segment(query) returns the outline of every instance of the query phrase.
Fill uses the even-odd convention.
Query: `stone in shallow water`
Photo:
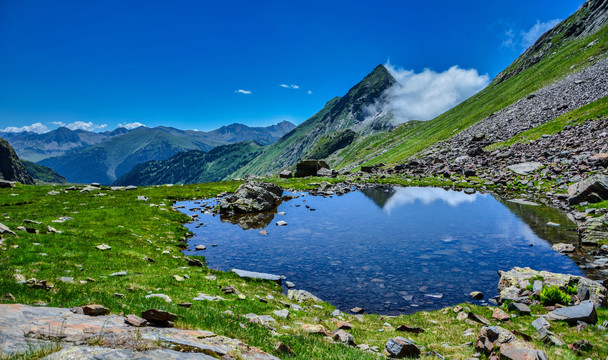
[[[276,282],[281,285],[282,280],[282,276],[272,274],[255,272],[245,270],[237,269],[232,269],[231,271],[239,276],[239,277],[244,278],[246,278],[268,280]]]
[[[575,247],[573,244],[565,243],[560,243],[552,245],[551,249],[558,252],[563,253],[571,253],[575,251]]]

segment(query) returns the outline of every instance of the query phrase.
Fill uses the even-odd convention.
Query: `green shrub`
[[[577,294],[578,291],[576,285],[571,285],[573,286],[568,286],[567,289],[567,293],[572,295]]]
[[[540,300],[543,305],[554,305],[558,303],[566,305],[571,301],[570,296],[556,286],[551,286],[543,288],[540,294]]]

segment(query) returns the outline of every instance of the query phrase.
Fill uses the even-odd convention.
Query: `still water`
[[[566,230],[575,226],[562,214],[553,209],[506,202],[490,194],[471,194],[437,188],[413,188],[385,187],[350,192],[342,196],[325,197],[296,192],[299,197],[282,203],[275,212],[247,218],[221,220],[219,215],[204,214],[197,208],[215,204],[215,199],[176,203],[186,207],[180,210],[190,215],[199,213],[198,220],[185,226],[196,235],[189,240],[190,247],[185,254],[205,256],[210,268],[224,270],[234,268],[283,275],[299,289],[307,290],[344,311],[356,306],[363,307],[367,313],[395,314],[437,309],[465,301],[475,301],[467,295],[473,291],[482,291],[487,299],[497,295],[498,270],[508,270],[516,266],[583,275],[572,259],[551,250],[551,244],[558,242],[576,242],[576,233]],[[194,251],[198,244],[206,245],[207,251]],[[287,221],[287,226],[277,226],[276,221]],[[560,227],[546,225],[549,221],[559,223]],[[268,235],[259,234],[264,228]]]

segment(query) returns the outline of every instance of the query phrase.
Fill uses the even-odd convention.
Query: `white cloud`
[[[280,84],[279,86],[283,88],[295,89],[299,89],[300,87],[297,85],[293,84],[289,85],[285,84]]]
[[[384,65],[398,82],[385,92],[386,102],[383,106],[385,111],[389,111],[393,113],[397,122],[402,122],[410,120],[429,120],[441,114],[460,103],[481,90],[489,83],[489,75],[480,75],[476,69],[462,69],[456,65],[443,72],[439,73],[429,69],[425,69],[419,73],[409,70],[397,68],[388,63]]]
[[[506,37],[502,44],[503,47],[514,48],[515,41],[515,37],[514,30],[512,29],[510,29],[506,31],[504,35]]]
[[[48,127],[39,122],[35,123],[28,126],[28,125],[21,127],[8,127],[0,131],[5,132],[26,132],[45,133],[50,131]]]
[[[234,92],[237,93],[248,95],[253,93],[249,90],[248,90],[239,89]]]
[[[535,25],[527,31],[521,32],[522,40],[521,44],[524,49],[526,49],[534,44],[535,42],[542,34],[551,29],[561,21],[561,19],[553,19],[555,20],[550,20],[546,22],[541,22],[537,20]]]
[[[463,203],[475,202],[478,196],[485,196],[477,193],[470,195],[464,193],[451,190],[446,190],[439,188],[419,188],[411,187],[409,188],[397,188],[394,195],[392,195],[383,208],[389,214],[396,208],[418,201],[425,205],[428,205],[434,202],[439,201],[446,202],[450,207],[455,207]]]
[[[65,123],[64,123],[60,121],[54,121],[50,123],[53,125],[55,125],[61,127],[65,126]]]
[[[130,130],[140,127],[144,127],[147,126],[139,122],[131,122],[133,123],[118,124],[117,127],[122,127],[127,129]]]
[[[103,129],[107,127],[107,124],[97,125],[96,125],[92,122],[75,121],[64,126],[71,130],[76,130],[78,129],[88,131],[93,131]]]
[[[308,95],[312,95],[314,93],[310,90],[308,90],[307,93]]]

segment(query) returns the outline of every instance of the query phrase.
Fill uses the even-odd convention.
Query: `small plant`
[[[554,305],[558,303],[566,305],[571,301],[570,296],[556,286],[550,286],[542,289],[540,296],[540,300],[543,305]]]
[[[578,290],[576,286],[577,285],[571,285],[573,286],[568,286],[567,289],[567,293],[572,295],[577,294]]]

